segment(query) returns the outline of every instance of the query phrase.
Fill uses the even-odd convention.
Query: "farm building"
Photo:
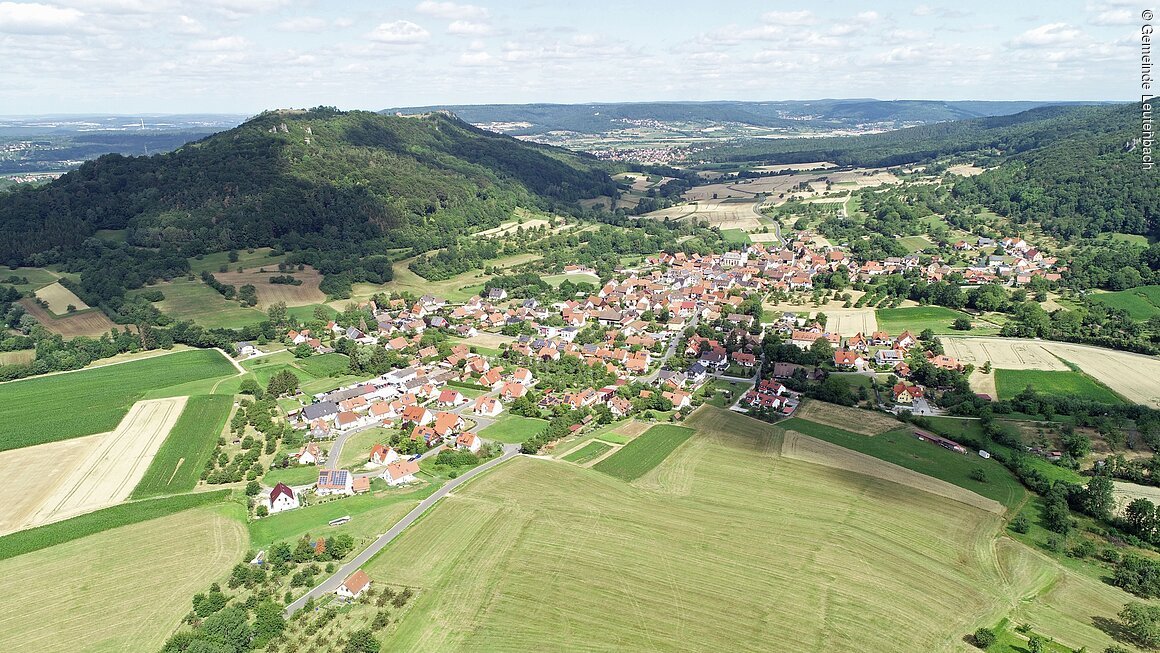
[[[930,442],[936,444],[954,452],[966,454],[968,450],[963,445],[943,437],[921,429],[914,429],[913,432],[918,439]]]

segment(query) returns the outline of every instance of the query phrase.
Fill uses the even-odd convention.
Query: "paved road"
[[[332,575],[286,608],[284,613],[288,618],[302,608],[310,597],[318,599],[335,591],[347,577],[360,568],[392,541],[423,514],[456,487],[493,467],[519,455],[519,445],[506,445],[503,455],[485,463],[448,482],[423,501],[352,560],[340,568]]]
[[[699,320],[699,316],[694,316],[691,322],[683,327],[680,332],[673,333],[670,337],[671,341],[663,356],[660,360],[657,369],[642,380],[643,383],[650,385],[654,383],[660,372],[664,368],[665,364],[674,354],[682,338],[683,332],[691,325],[694,329],[697,325]]]
[[[765,204],[766,198],[765,197],[751,205],[751,210],[756,214],[762,225],[766,224],[763,220],[769,218],[761,211],[761,207]],[[785,242],[782,237],[781,232],[780,222],[775,219],[772,219],[775,229],[775,235],[778,245],[784,245]]]

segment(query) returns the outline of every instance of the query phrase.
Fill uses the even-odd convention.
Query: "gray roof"
[[[303,408],[302,413],[305,418],[311,421],[338,413],[338,407],[336,403],[332,401],[324,401],[309,405]]]

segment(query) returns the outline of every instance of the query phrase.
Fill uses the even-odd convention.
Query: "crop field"
[[[68,314],[67,306],[72,305],[76,312],[90,308],[86,303],[74,294],[71,290],[56,282],[39,289],[35,293],[36,297],[48,303],[48,310],[59,316]]]
[[[505,412],[498,417],[496,422],[480,431],[478,435],[483,439],[507,443],[521,443],[544,429],[547,425],[547,421],[541,419],[524,417]]]
[[[640,477],[659,464],[680,445],[687,441],[694,431],[689,428],[667,425],[657,425],[634,439],[611,456],[603,460],[594,466],[596,470],[624,480],[630,481]]]
[[[609,452],[614,447],[603,442],[593,441],[587,444],[576,451],[564,456],[563,460],[581,465],[584,465],[597,459]]]
[[[165,441],[157,452],[145,473],[131,494],[132,498],[136,498],[190,491],[195,488],[202,472],[224,428],[232,410],[233,398],[226,395],[203,395],[188,398],[184,408]]]
[[[902,425],[892,415],[855,408],[835,405],[813,400],[805,400],[795,413],[796,417],[817,423],[842,429],[869,436],[873,436],[887,431],[899,429]]]
[[[220,510],[193,510],[99,534],[0,562],[0,650],[34,652],[61,650],[107,652],[158,650],[189,610],[189,599],[215,581],[222,581],[247,548],[246,530],[240,521],[222,514]]]
[[[967,314],[940,306],[915,306],[911,307],[884,309],[878,309],[876,317],[879,329],[885,331],[894,337],[907,330],[916,336],[923,330],[930,329],[937,334],[949,334],[962,333],[950,328],[956,318],[969,317]]]
[[[1130,402],[1160,407],[1160,358],[1089,346],[1069,343],[999,338],[946,338],[941,339],[948,354],[956,356],[965,363],[972,362],[978,367],[986,360],[991,360],[995,368],[1027,370],[1027,369],[1068,370],[1062,359],[1078,366],[1082,371]],[[962,357],[956,351],[966,354]]]
[[[156,284],[147,288],[159,290],[165,295],[163,300],[154,304],[161,311],[179,320],[190,320],[206,328],[239,328],[258,323],[267,318],[264,312],[251,307],[243,307],[236,301],[226,300],[222,295],[199,280],[192,280],[182,278],[170,282]]]
[[[92,309],[82,312],[57,316],[29,299],[23,299],[19,303],[51,333],[59,334],[66,338],[81,336],[99,337],[113,329],[120,329],[125,328],[114,324],[100,309]]]
[[[723,230],[739,230],[743,231],[759,228],[762,224],[754,207],[755,200],[753,194],[744,194],[746,199],[699,199],[694,203],[679,205],[646,214],[645,217],[676,220],[689,218],[706,222]]]
[[[865,309],[847,309],[825,310],[827,318],[827,330],[843,336],[851,336],[862,333],[868,336],[879,328],[875,309],[871,308]]]
[[[245,268],[243,272],[214,273],[220,283],[231,284],[238,288],[247,284],[255,285],[258,301],[257,308],[263,310],[278,302],[284,302],[288,306],[302,306],[319,304],[327,300],[326,295],[318,288],[323,276],[316,270],[308,266],[302,271],[295,270],[284,272],[279,272],[276,265],[264,268]],[[270,277],[288,275],[304,282],[300,285],[270,283]]]
[[[62,520],[110,506],[126,499],[141,478],[172,429],[184,407],[186,399],[183,397],[137,402],[114,431],[104,436],[97,445],[85,453],[79,465],[66,476],[56,479],[52,487],[41,490],[38,508],[18,527],[25,528]]]
[[[389,650],[459,650],[840,651],[970,651],[962,636],[980,626],[992,626],[1017,606],[1020,611],[1059,609],[1037,595],[1069,573],[1020,544],[996,537],[1001,521],[995,514],[913,488],[836,467],[827,459],[807,463],[781,455],[781,435],[768,425],[715,411],[694,420],[699,432],[647,476],[658,481],[654,490],[588,470],[534,459],[515,459],[448,497],[365,567],[375,582],[420,588],[412,609],[383,637]],[[1112,616],[1115,611],[1088,597],[1086,585],[1068,608],[1079,614],[1056,618],[1051,624],[1070,627],[1066,642],[1101,650],[1112,641],[1090,624],[1092,615]]]
[[[1123,402],[1117,395],[1106,387],[1096,382],[1081,372],[995,369],[994,373],[999,399],[1010,399],[1030,385],[1040,392],[1052,395],[1074,396],[1099,402],[1116,404]]]
[[[1102,293],[1090,293],[1089,298],[1113,308],[1125,310],[1135,320],[1143,321],[1153,316],[1160,314],[1160,285],[1152,285],[1132,288],[1122,291]]]
[[[236,371],[231,362],[216,350],[189,350],[120,364],[39,377],[0,384],[0,451],[114,430],[133,405],[146,391],[202,380],[234,375]],[[68,410],[60,410],[62,400],[67,403]]]
[[[79,466],[89,452],[98,447],[107,434],[98,434],[0,452],[0,476],[6,479],[10,486],[22,488],[20,492],[10,492],[5,498],[5,510],[0,512],[0,535],[19,530],[39,507],[46,495],[50,493]]]

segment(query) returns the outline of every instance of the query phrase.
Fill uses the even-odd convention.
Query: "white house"
[[[472,410],[473,414],[479,416],[494,417],[502,412],[503,408],[502,403],[497,399],[492,397],[482,396],[476,400]]]
[[[391,447],[380,444],[376,444],[372,449],[370,456],[370,463],[377,465],[386,465],[394,462],[400,459],[400,455]]]
[[[266,502],[268,509],[271,514],[293,509],[300,507],[300,502],[298,498],[291,488],[284,484],[278,483],[271,491]]]
[[[417,462],[409,460],[398,460],[387,465],[381,476],[386,481],[389,486],[396,486],[413,482],[416,480],[414,475],[420,470]]]
[[[371,581],[366,573],[362,570],[358,570],[346,579],[335,592],[338,597],[343,599],[350,600],[356,599],[364,593],[371,586]]]
[[[323,496],[331,494],[342,494],[349,495],[353,494],[353,478],[349,471],[345,470],[336,470],[324,469],[319,471],[319,476],[315,490],[318,495]]]
[[[311,442],[303,446],[296,456],[299,464],[308,465],[317,464],[321,456],[321,451],[319,446],[315,443]]]
[[[456,448],[469,451],[472,453],[477,453],[480,449],[482,445],[481,439],[474,433],[467,432],[459,435],[456,440]]]

